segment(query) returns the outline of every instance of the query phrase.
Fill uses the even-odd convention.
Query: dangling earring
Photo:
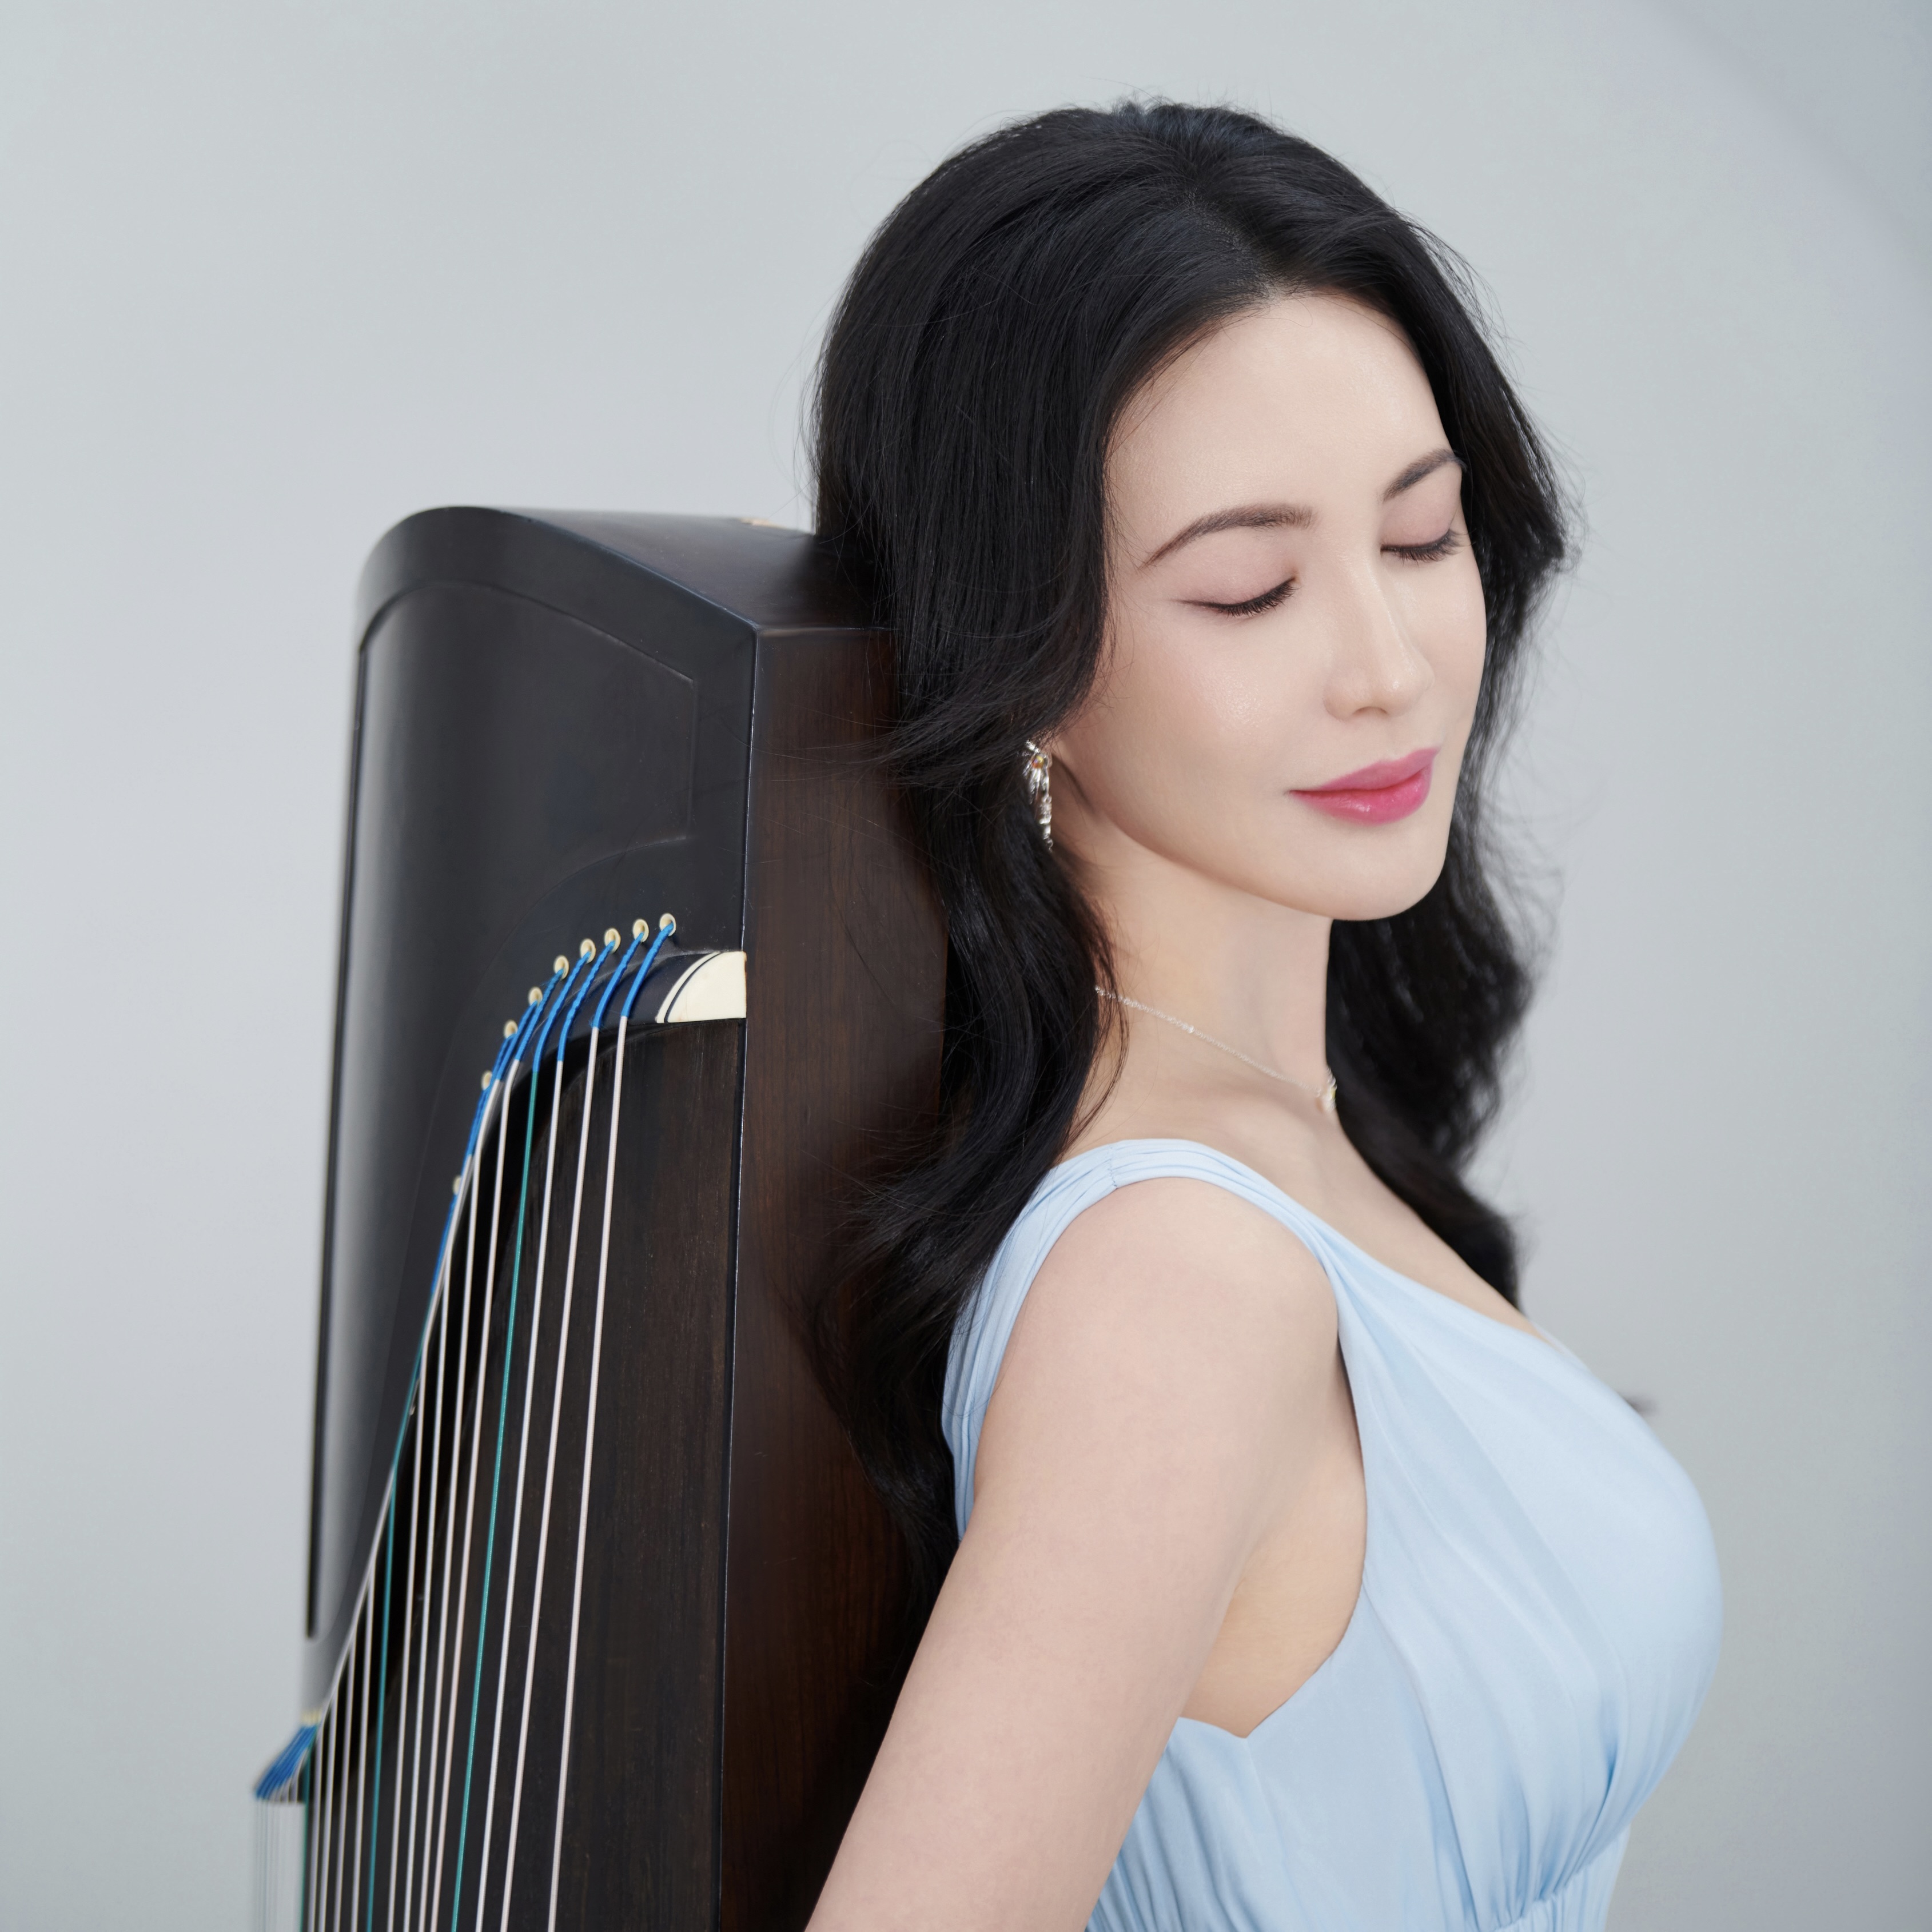
[[[1052,849],[1052,808],[1050,782],[1051,756],[1029,739],[1024,746],[1028,755],[1023,770],[1028,795],[1040,834],[1048,850]]]

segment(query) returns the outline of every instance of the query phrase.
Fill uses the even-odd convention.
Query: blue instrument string
[[[386,1664],[379,1676],[377,1722],[374,1784],[379,1808],[386,1719],[387,1673],[391,1607],[394,1596],[393,1574],[395,1516],[394,1477],[407,1427],[400,1432],[392,1471],[387,1519],[382,1638],[380,1654]],[[486,1112],[490,1094],[520,1060],[523,1046],[542,1018],[550,993],[565,975],[555,972],[538,1000],[529,1004],[500,1048],[490,1089],[486,1090],[482,1112]],[[369,1859],[369,1901],[365,1918],[365,1932],[372,1932],[380,1819],[372,1818]],[[506,1092],[498,1133],[508,1132],[508,1094]]]
[[[558,975],[545,990],[545,1002],[549,1009],[532,1057],[532,1082],[526,1118],[506,1329],[506,1349],[500,1398],[477,1642],[458,1850],[452,1888],[452,1926],[460,1904],[466,1846],[467,1820],[472,1786],[475,1750],[490,1607],[490,1598],[512,1372],[534,1126],[538,1108],[535,1071],[542,1064],[549,1029],[563,1002],[549,1004],[549,994],[558,984]],[[506,1598],[505,1616],[506,1641],[510,1606]]]
[[[621,1010],[620,1019],[626,1023],[631,1018],[632,1009],[662,947],[676,931],[676,922],[674,916],[666,914],[661,920],[658,932],[636,974],[630,992]]]
[[[319,1726],[306,1722],[298,1727],[290,1742],[260,1775],[253,1793],[257,1800],[267,1801],[277,1798],[300,1774]]]

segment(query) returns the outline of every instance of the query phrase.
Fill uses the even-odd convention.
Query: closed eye
[[[1421,544],[1390,544],[1383,546],[1384,554],[1391,554],[1408,561],[1420,562],[1433,561],[1449,555],[1460,547],[1460,538],[1452,526],[1438,538]]]
[[[1222,603],[1198,599],[1199,607],[1234,617],[1244,617],[1262,614],[1277,607],[1288,598],[1294,587],[1295,579],[1292,577],[1251,598],[1238,603]]]

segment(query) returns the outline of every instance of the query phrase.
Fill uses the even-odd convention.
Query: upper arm
[[[1213,1643],[1249,1552],[1306,1464],[1336,1343],[1334,1301],[1317,1263],[1273,1218],[1219,1188],[1179,1179],[1142,1182],[1114,1192],[1077,1218],[1047,1257],[1015,1326],[980,1437],[973,1513],[814,1922],[819,1932],[993,1927],[1069,1932],[1084,1924],[1146,1784]]]

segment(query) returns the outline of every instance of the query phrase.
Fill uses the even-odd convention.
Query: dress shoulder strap
[[[943,1430],[954,1461],[956,1524],[962,1534],[973,1507],[974,1466],[982,1425],[1014,1325],[1035,1278],[1055,1242],[1078,1215],[1123,1185],[1155,1178],[1195,1178],[1222,1187],[1268,1212],[1304,1243],[1332,1274],[1335,1258],[1324,1225],[1275,1186],[1238,1160],[1198,1142],[1179,1139],[1140,1139],[1108,1143],[1088,1150],[1048,1170],[1013,1223],[956,1324],[950,1348],[942,1408]]]

